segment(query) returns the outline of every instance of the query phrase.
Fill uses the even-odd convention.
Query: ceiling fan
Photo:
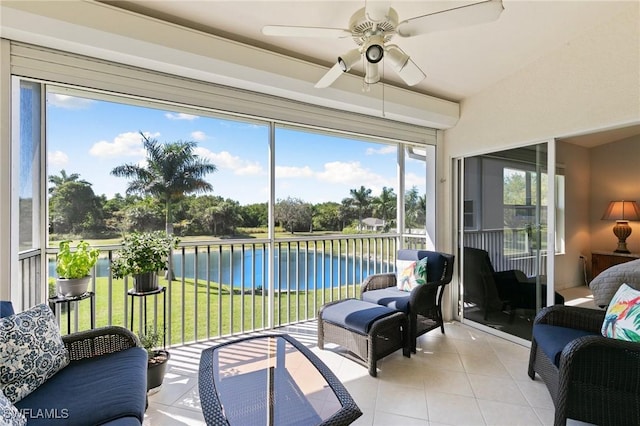
[[[349,72],[361,59],[364,63],[365,73],[364,82],[369,85],[380,81],[379,62],[385,57],[395,71],[407,85],[412,86],[423,80],[427,76],[398,45],[388,44],[395,35],[405,38],[432,32],[446,30],[488,22],[498,19],[503,9],[502,0],[486,0],[479,2],[444,10],[412,18],[399,22],[397,12],[384,1],[366,1],[365,7],[358,10],[350,17],[349,29],[318,27],[270,25],[262,27],[262,33],[270,36],[345,38],[351,37],[358,46],[338,57],[336,64],[316,83],[315,88],[324,88],[330,86],[342,73]]]

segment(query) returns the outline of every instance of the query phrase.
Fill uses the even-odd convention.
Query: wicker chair
[[[416,337],[439,327],[444,335],[444,329],[441,304],[445,287],[452,279],[454,260],[454,255],[439,252],[419,250],[400,249],[397,254],[396,260],[417,260],[427,257],[427,283],[418,286],[410,292],[402,291],[397,288],[396,273],[390,273],[369,275],[361,285],[361,299],[370,302],[386,306],[404,312],[408,318],[409,341],[411,352],[416,353]]]
[[[520,270],[495,271],[487,251],[480,248],[464,247],[464,265],[463,269],[464,291],[464,301],[475,305],[483,310],[483,317],[486,322],[490,312],[509,310],[512,321],[517,308],[535,311],[536,307],[536,283],[530,279]],[[555,304],[564,304],[563,296],[555,292]],[[546,293],[546,285],[542,284],[537,289],[542,299]]]
[[[605,311],[577,307],[556,305],[542,309],[535,318],[528,371],[528,375],[534,380],[536,372],[541,377],[548,389],[555,406],[555,425],[565,425],[568,418],[603,426],[640,424],[640,343],[630,342],[604,337],[599,333],[605,316]],[[549,353],[556,355],[550,357]]]

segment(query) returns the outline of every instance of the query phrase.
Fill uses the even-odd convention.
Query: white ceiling
[[[393,41],[401,47],[426,74],[427,78],[411,90],[453,101],[458,101],[477,93],[512,74],[549,52],[569,43],[583,32],[625,10],[630,2],[575,0],[556,1],[544,0],[503,0],[504,11],[497,21],[480,25],[402,39],[396,36]],[[220,36],[330,67],[334,64],[338,56],[355,47],[352,39],[314,39],[263,36],[260,30],[265,25],[291,25],[348,28],[351,14],[363,6],[367,0],[319,1],[298,0],[294,1],[231,1],[120,0],[103,2]],[[398,0],[389,2],[402,20],[474,2],[470,1],[423,1]],[[382,76],[387,83],[405,86],[390,68]]]

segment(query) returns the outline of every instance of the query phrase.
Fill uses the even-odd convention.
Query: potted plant
[[[163,335],[153,327],[149,326],[145,332],[138,335],[142,346],[147,352],[148,356],[147,391],[158,387],[162,385],[163,380],[167,367],[167,363],[170,357],[169,352],[164,349],[157,349],[158,346]]]
[[[155,231],[143,233],[134,232],[126,236],[122,243],[122,248],[111,266],[114,278],[122,278],[129,275],[134,277],[134,288],[136,292],[148,292],[158,288],[157,275],[160,270],[166,270],[168,266],[168,257],[172,248],[176,247],[179,241],[176,237],[169,235],[163,231]]]
[[[90,244],[82,240],[77,245],[75,251],[71,250],[71,241],[67,240],[59,242],[59,251],[56,257],[57,291],[59,295],[70,297],[83,295],[87,291],[90,280],[90,271],[97,262],[100,253],[99,249],[91,248]]]

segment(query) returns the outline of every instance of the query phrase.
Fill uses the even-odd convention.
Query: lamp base
[[[632,228],[629,226],[628,221],[617,221],[613,229],[614,234],[618,237],[618,243],[615,253],[630,253],[627,247],[626,240],[632,233]]]

